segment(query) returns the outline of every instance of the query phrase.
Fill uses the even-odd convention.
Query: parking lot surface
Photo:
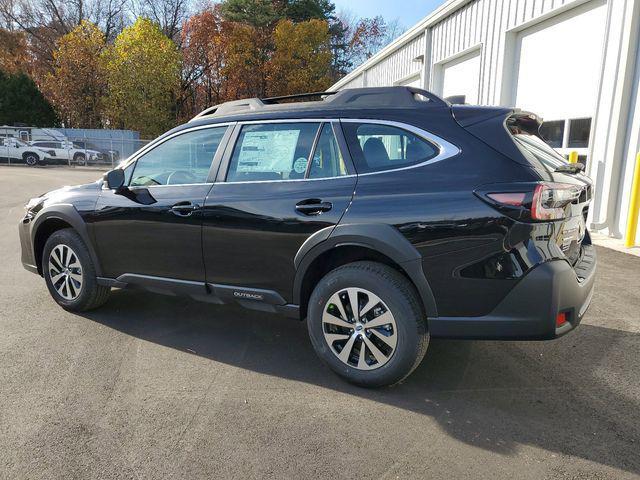
[[[0,167],[0,462],[0,479],[84,478],[260,478],[599,479],[640,478],[640,258],[599,248],[599,272],[592,306],[578,330],[553,342],[494,342],[433,340],[422,364],[402,385],[370,391],[346,384],[322,365],[313,352],[304,323],[271,315],[139,292],[115,291],[103,308],[81,315],[65,312],[51,300],[43,280],[21,268],[17,225],[27,199],[59,186],[94,181],[100,173],[62,168]]]

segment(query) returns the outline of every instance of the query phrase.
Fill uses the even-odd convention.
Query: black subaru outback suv
[[[31,200],[20,226],[23,265],[43,277],[54,300],[68,311],[84,311],[104,304],[111,288],[141,288],[218,304],[232,302],[250,308],[306,320],[313,348],[331,369],[351,382],[368,386],[390,385],[406,377],[422,360],[430,337],[489,339],[555,339],[577,326],[589,305],[593,290],[596,257],[585,224],[593,186],[578,165],[567,164],[538,134],[540,119],[532,114],[508,108],[452,105],[426,91],[405,87],[346,90],[305,100],[283,98],[229,102],[206,110],[188,123],[167,132],[95,183],[56,190]]]

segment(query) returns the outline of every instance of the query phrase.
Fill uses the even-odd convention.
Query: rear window
[[[528,160],[534,164],[540,164],[548,169],[554,170],[560,166],[567,163],[564,157],[548,144],[540,136],[538,132],[538,124],[525,117],[522,118],[512,117],[507,120],[507,127],[519,149]]]
[[[389,125],[365,123],[345,122],[343,127],[350,151],[354,159],[358,173],[364,173],[382,171],[405,167],[419,164],[437,156],[439,152],[438,148],[430,142],[404,129]]]

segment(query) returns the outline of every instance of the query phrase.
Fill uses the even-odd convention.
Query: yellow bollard
[[[634,247],[638,223],[638,217],[640,210],[640,153],[637,154],[632,182],[631,195],[627,223],[625,235],[625,247]]]
[[[576,151],[571,151],[569,154],[569,163],[573,164],[577,163],[578,159],[578,152]]]

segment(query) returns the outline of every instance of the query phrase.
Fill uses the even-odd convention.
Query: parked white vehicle
[[[30,143],[34,146],[50,152],[49,157],[54,160],[60,160],[66,163],[75,163],[78,165],[85,165],[89,161],[95,161],[101,153],[96,150],[79,148],[71,142],[67,141],[45,141],[37,140]]]
[[[30,166],[34,166],[45,161],[46,157],[50,154],[43,149],[34,145],[30,145],[16,138],[9,137],[0,139],[0,159],[9,163],[22,161]]]

